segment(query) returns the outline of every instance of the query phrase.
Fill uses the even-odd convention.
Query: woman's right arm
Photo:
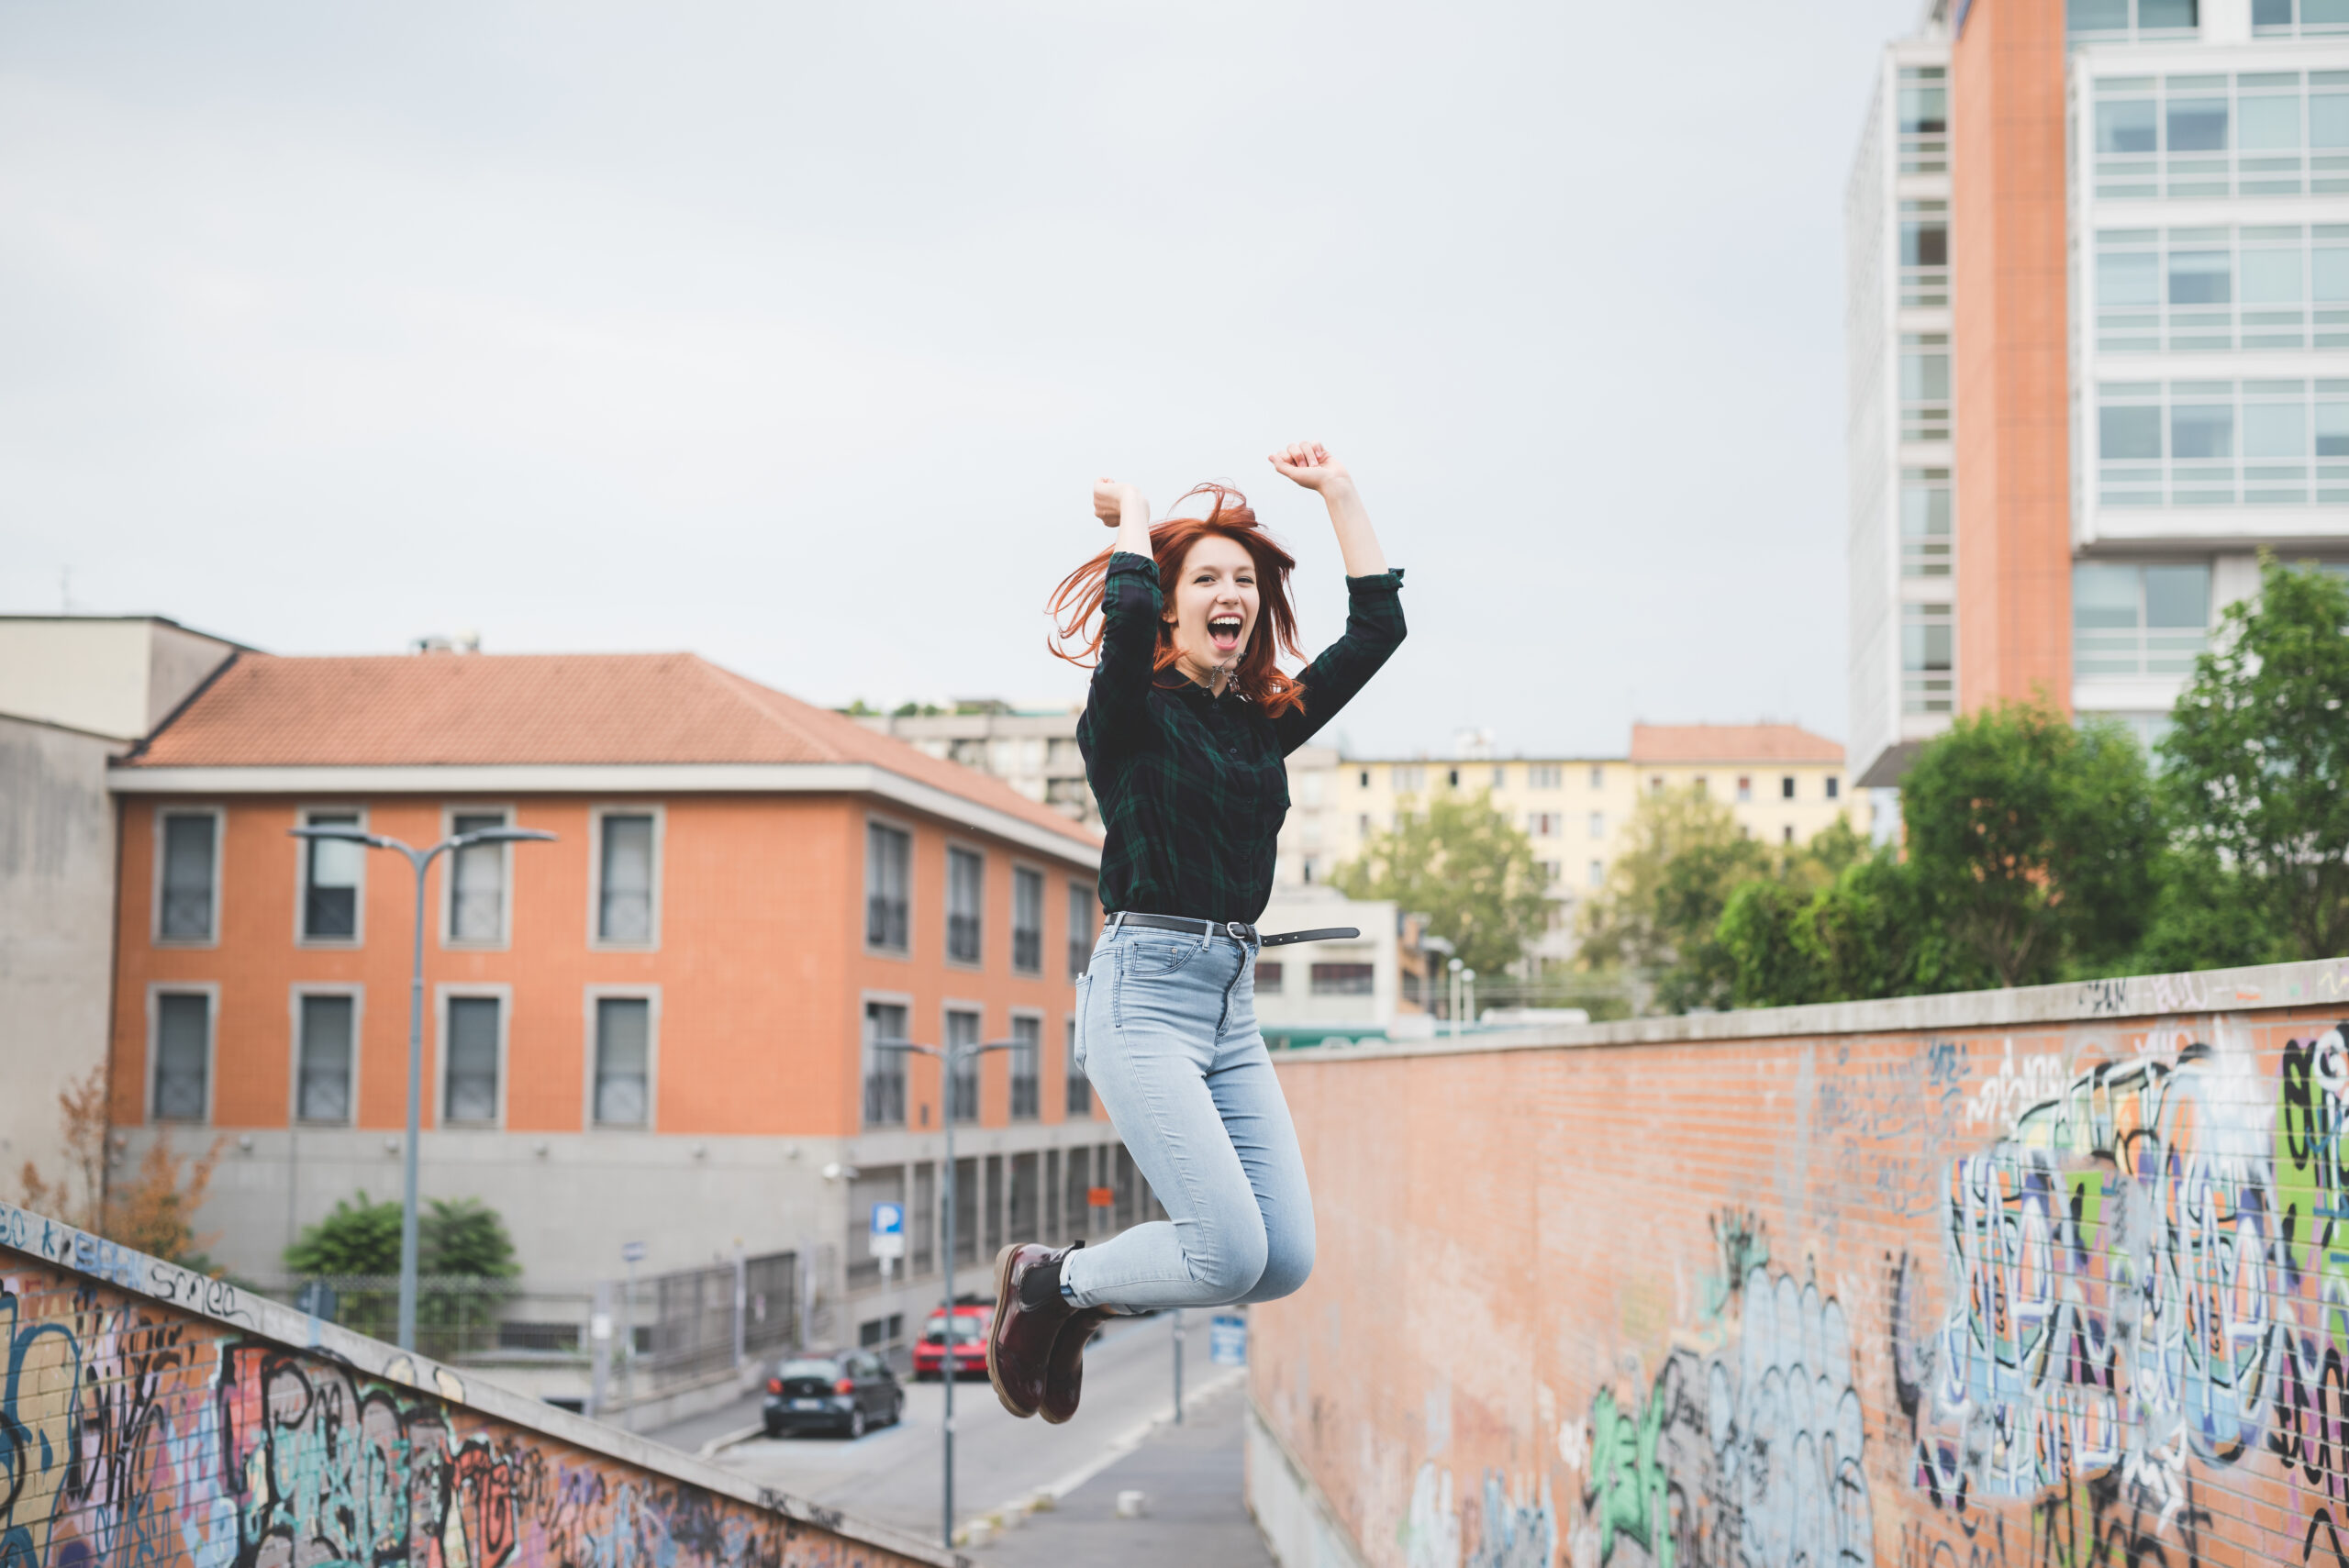
[[[1104,479],[1096,483],[1094,495],[1097,517],[1118,530],[1105,581],[1103,603],[1104,631],[1098,662],[1092,678],[1087,707],[1097,745],[1121,751],[1145,731],[1148,693],[1153,678],[1161,600],[1156,565],[1151,550],[1148,503],[1136,486]]]

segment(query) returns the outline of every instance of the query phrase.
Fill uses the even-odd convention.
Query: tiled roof
[[[243,652],[125,764],[131,767],[208,767],[758,763],[870,764],[1097,847],[1098,838],[1086,828],[995,780],[685,653],[521,655],[439,654],[344,657],[291,657]]]
[[[1845,755],[1842,744],[1789,724],[1721,725],[1633,725],[1630,760],[1636,764],[1808,762],[1842,764]]]

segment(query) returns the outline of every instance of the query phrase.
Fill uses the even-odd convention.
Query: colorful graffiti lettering
[[[1748,1568],[1867,1568],[1874,1561],[1872,1516],[1864,1462],[1865,1435],[1848,1323],[1839,1301],[1809,1284],[1756,1264],[1743,1279],[1742,1334],[1735,1351],[1704,1356],[1684,1350],[1672,1353],[1636,1414],[1620,1407],[1612,1390],[1600,1390],[1592,1407],[1590,1477],[1575,1561],[1609,1565],[1626,1544],[1659,1568],[1697,1568],[1734,1563]]]
[[[2349,1115],[2349,1058],[2338,1029],[2286,1045],[2279,1081],[2261,1078],[2249,1053],[2191,1045],[2168,1057],[2096,1066],[2015,1117],[2011,1131],[1987,1151],[1952,1162],[1944,1214],[1949,1304],[1938,1322],[1929,1321],[1920,1271],[1904,1256],[1890,1278],[1896,1396],[1910,1426],[1912,1481],[1934,1504],[1962,1516],[1973,1501],[2031,1499],[2034,1561],[2064,1563],[2167,1557],[2163,1540],[2199,1562],[2208,1511],[2196,1502],[2194,1466],[2233,1467],[2266,1451],[2298,1482],[2304,1556],[2331,1542],[2348,1499],[2341,1463],[2349,1429],[2343,1358],[2349,1351],[2349,1257],[2341,1131]]]
[[[421,1568],[532,1568],[643,1562],[685,1568],[722,1563],[757,1568],[844,1568],[915,1561],[722,1495],[467,1413],[437,1397],[354,1375],[350,1368],[32,1264],[0,1284],[0,1346],[6,1357],[0,1394],[0,1568],[94,1568],[96,1563],[244,1568],[319,1562],[403,1562]]]

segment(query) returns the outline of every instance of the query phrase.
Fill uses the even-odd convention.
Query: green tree
[[[1742,883],[1770,875],[1775,866],[1769,850],[1742,834],[1729,809],[1692,790],[1655,792],[1642,797],[1629,829],[1629,847],[1614,862],[1607,887],[1586,911],[1581,953],[1585,962],[1597,970],[1620,965],[1649,978],[1658,1003],[1671,1012],[1731,1004],[1734,967],[1716,931],[1730,895]]]
[[[2123,966],[2144,929],[2157,889],[2165,836],[2153,784],[2141,751],[2126,730],[2102,723],[2076,728],[2043,702],[2007,703],[1962,717],[1921,751],[1901,784],[1909,863],[1930,917],[1941,924],[1955,947],[1979,960],[2000,986],[2023,985]]]
[[[1529,837],[1482,795],[1471,797],[1440,792],[1429,797],[1423,810],[1400,812],[1394,828],[1372,835],[1361,858],[1340,868],[1330,880],[1350,898],[1392,900],[1404,909],[1426,913],[1431,932],[1452,942],[1461,962],[1496,978],[1518,962],[1547,925],[1548,908],[1544,879]]]
[[[1845,862],[1831,881],[1799,896],[1787,883],[1751,882],[1733,893],[1718,934],[1733,964],[1735,1002],[1740,1006],[1771,1006],[1976,988],[1990,983],[1981,960],[1954,947],[1939,923],[1929,917],[1916,875],[1896,851],[1888,847]]]
[[[333,1275],[391,1275],[399,1271],[402,1212],[397,1201],[371,1202],[362,1189],[352,1199],[340,1199],[326,1218],[307,1228],[284,1254],[285,1266],[296,1273]],[[427,1200],[418,1222],[418,1273],[497,1279],[513,1278],[521,1273],[512,1242],[499,1215],[475,1198]]]
[[[2292,567],[2263,555],[2261,597],[2228,606],[2218,633],[2174,708],[2172,728],[2162,743],[2163,784],[2185,852],[2201,855],[2199,873],[2209,878],[2231,868],[2243,878],[2240,903],[2255,910],[2285,957],[2332,958],[2349,950],[2349,585],[2319,569]]]

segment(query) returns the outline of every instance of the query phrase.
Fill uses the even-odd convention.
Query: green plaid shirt
[[[1220,697],[1173,671],[1152,672],[1162,599],[1156,565],[1146,557],[1119,551],[1108,562],[1104,605],[1105,636],[1077,737],[1107,828],[1098,887],[1104,908],[1252,923],[1266,906],[1273,887],[1277,835],[1289,803],[1284,758],[1322,728],[1367,682],[1405,638],[1400,570],[1347,580],[1351,604],[1345,633],[1301,673],[1304,704],[1274,718],[1230,689]]]

